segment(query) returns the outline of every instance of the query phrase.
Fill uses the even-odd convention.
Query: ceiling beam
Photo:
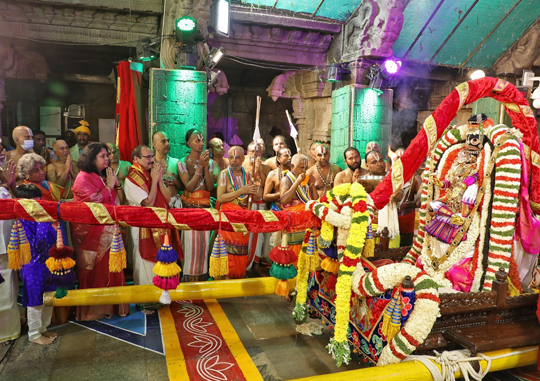
[[[274,14],[267,11],[257,10],[252,11],[250,7],[236,6],[231,6],[231,19],[241,22],[246,22],[252,24],[287,27],[301,29],[315,30],[322,32],[328,32],[333,34],[337,34],[341,32],[341,24],[338,22],[331,22],[309,18],[301,18],[297,16],[290,16]]]
[[[452,36],[469,14],[479,1],[480,0],[475,0],[473,4],[469,8],[463,16],[458,22],[451,32],[446,38],[438,49],[430,59],[429,62],[431,63],[434,59],[439,53]]]
[[[417,42],[427,28],[432,19],[433,19],[445,0],[440,0],[439,4],[437,6],[428,19],[421,30],[418,34],[413,42],[403,57],[405,59],[407,58],[410,52]]]
[[[476,53],[481,47],[490,37],[498,28],[504,21],[513,11],[519,4],[522,0],[518,0],[512,7],[498,23],[473,51],[461,65],[460,67],[463,67]]]

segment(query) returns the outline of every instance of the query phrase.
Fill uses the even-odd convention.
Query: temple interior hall
[[[492,381],[539,380],[540,268],[540,0],[0,0],[0,201],[0,381],[126,380],[133,381],[437,380],[436,372],[456,370],[456,377]],[[48,268],[47,280],[30,276],[26,268],[45,242],[51,242],[39,265]],[[46,189],[25,196],[35,165],[42,174]],[[28,305],[34,281],[40,284],[40,306]],[[47,313],[53,316],[47,330],[32,326]],[[18,332],[4,337],[16,311]],[[107,143],[90,156],[89,146]],[[90,315],[108,306],[116,312]],[[23,166],[27,153],[39,158]],[[88,183],[75,179],[88,172]],[[277,158],[289,157],[287,167]]]

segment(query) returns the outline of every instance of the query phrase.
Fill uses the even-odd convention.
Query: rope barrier
[[[480,381],[487,375],[491,366],[492,358],[481,353],[476,357],[470,357],[471,353],[467,350],[456,350],[454,351],[445,351],[441,353],[434,351],[438,356],[424,356],[412,355],[407,357],[404,361],[420,361],[430,372],[434,381],[455,381],[455,374],[461,371],[462,377],[467,381],[473,380]],[[487,361],[486,369],[482,370],[482,367],[477,371],[473,368],[472,361]],[[437,364],[441,365],[441,370],[435,365]],[[509,355],[501,355],[496,358],[508,356]]]

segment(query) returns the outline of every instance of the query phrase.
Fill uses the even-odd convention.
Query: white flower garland
[[[368,296],[377,296],[395,287],[401,283],[406,275],[410,276],[414,283],[416,299],[414,308],[405,324],[400,331],[383,349],[377,365],[382,366],[399,362],[415,350],[428,336],[439,313],[439,306],[440,302],[435,282],[425,272],[414,266],[403,262],[383,266],[370,273],[366,274],[359,263],[353,275],[352,291],[360,298],[364,298]]]

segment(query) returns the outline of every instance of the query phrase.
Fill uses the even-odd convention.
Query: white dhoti
[[[7,254],[0,254],[0,273],[5,281],[0,284],[0,343],[10,340],[18,338],[20,335],[21,330],[19,309],[17,304],[18,286],[18,279],[17,272],[8,268],[8,258]],[[8,221],[1,221],[5,224]],[[9,238],[9,231],[6,237]]]
[[[143,259],[139,250],[139,237],[140,229],[136,227],[130,227],[130,232],[132,236],[133,246],[133,277],[135,285],[151,285],[153,284],[152,280],[154,275],[153,270],[155,263],[147,260]]]

